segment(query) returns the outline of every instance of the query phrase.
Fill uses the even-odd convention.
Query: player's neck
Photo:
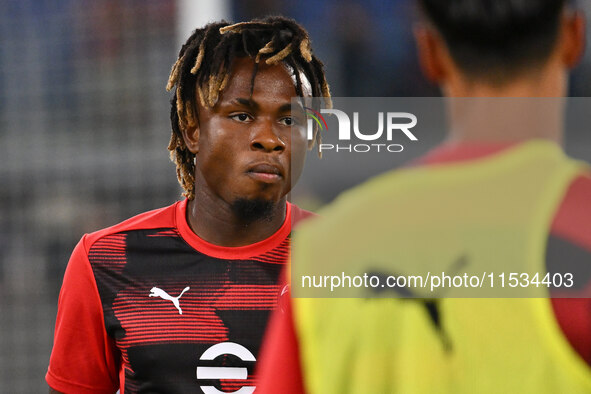
[[[506,77],[499,76],[497,82],[477,77],[470,77],[454,64],[448,66],[446,78],[441,81],[441,88],[446,97],[476,97],[515,98],[519,97],[526,98],[555,98],[564,97],[568,90],[568,70],[565,66],[559,52],[555,51],[545,63],[537,66],[531,66],[528,70],[520,72],[512,77]]]
[[[563,136],[563,129],[566,82],[566,74],[558,71],[540,72],[529,78],[522,78],[510,83],[500,86],[472,83],[453,83],[446,92],[450,98],[449,105],[451,126],[448,140],[455,142],[514,142],[532,139],[546,139],[561,144]]]
[[[276,232],[284,223],[286,216],[286,198],[283,198],[272,206],[268,215],[250,220],[237,216],[231,205],[219,199],[214,198],[206,193],[196,192],[196,197],[187,204],[187,221],[193,232],[206,241],[220,246],[235,247],[244,246],[265,240]]]
[[[459,99],[450,99],[449,107],[450,130],[448,134],[448,140],[455,143],[468,142],[518,142],[533,139],[545,139],[561,144],[564,132],[564,108],[565,100],[561,98],[463,98]]]

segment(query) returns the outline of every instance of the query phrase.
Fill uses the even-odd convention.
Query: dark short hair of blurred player
[[[562,0],[418,0],[423,18],[415,33],[421,65],[426,77],[440,86],[449,103],[451,126],[447,140],[411,167],[384,175],[341,196],[319,219],[302,225],[294,239],[292,263],[299,273],[328,261],[317,261],[316,256],[333,256],[340,266],[359,270],[348,274],[378,272],[385,276],[408,271],[415,267],[429,267],[432,273],[448,270],[459,262],[468,269],[482,272],[509,267],[514,272],[565,275],[565,266],[579,281],[577,286],[546,289],[553,298],[510,298],[350,299],[295,298],[273,317],[263,354],[258,393],[455,393],[582,393],[591,392],[591,279],[584,275],[591,260],[591,175],[587,166],[566,157],[561,148],[564,117],[562,99],[540,99],[536,97],[563,97],[568,89],[568,71],[580,61],[585,35],[583,16]],[[420,287],[409,289],[427,297]],[[398,297],[395,288],[386,293]]]
[[[294,21],[283,17],[272,17],[235,24],[220,21],[195,30],[180,50],[166,88],[174,91],[171,106],[172,133],[169,146],[186,199],[170,206],[141,214],[118,225],[84,236],[72,254],[61,289],[53,350],[46,379],[52,390],[60,392],[196,392],[219,392],[244,386],[244,391],[253,392],[255,385],[253,372],[268,315],[275,306],[280,289],[279,274],[289,254],[291,225],[310,214],[287,201],[287,194],[302,172],[305,152],[314,143],[306,138],[304,108],[292,109],[292,97],[324,97],[329,104],[330,94],[321,62],[313,55],[307,31]]]
[[[422,20],[415,30],[421,64],[426,77],[442,86],[444,95],[458,97],[498,96],[493,89],[529,81],[536,82],[538,90],[526,92],[532,97],[539,97],[552,93],[558,97],[566,94],[566,76],[569,69],[578,63],[584,47],[584,20],[581,14],[570,9],[565,0],[470,1],[447,3],[434,0],[417,0]],[[487,86],[491,91],[470,91],[470,87]],[[508,97],[523,96],[519,91]],[[526,88],[532,89],[533,82]],[[550,93],[550,87],[557,90]]]

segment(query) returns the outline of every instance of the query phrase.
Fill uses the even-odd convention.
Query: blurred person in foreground
[[[591,174],[587,166],[565,157],[561,147],[564,117],[563,97],[567,92],[568,71],[578,63],[584,48],[584,19],[564,0],[418,0],[423,20],[415,32],[422,68],[427,78],[437,83],[448,98],[449,133],[446,141],[410,167],[382,175],[350,191],[320,213],[320,218],[304,224],[296,234],[292,250],[292,292],[300,278],[293,275],[295,269],[304,275],[314,266],[331,264],[349,274],[376,272],[388,275],[425,267],[451,273],[453,266],[491,272],[509,267],[511,272],[540,272],[540,281],[545,273],[574,273],[574,286],[532,289],[543,296],[517,298],[446,298],[443,290],[438,296],[415,288],[379,289],[383,296],[395,297],[405,291],[436,298],[290,298],[273,316],[262,353],[259,393],[591,393]],[[358,267],[359,272],[348,272],[346,267]]]
[[[321,63],[312,53],[308,34],[297,22],[279,16],[235,24],[215,22],[194,31],[181,49],[170,75],[167,90],[175,89],[171,104],[172,133],[169,148],[186,198],[170,206],[144,213],[107,229],[84,235],[72,254],[61,289],[53,349],[46,378],[52,392],[77,393],[194,392],[255,391],[253,372],[265,326],[281,290],[279,274],[289,251],[291,225],[311,214],[287,202],[286,196],[301,173],[308,144],[303,110],[292,113],[292,97],[330,96]]]

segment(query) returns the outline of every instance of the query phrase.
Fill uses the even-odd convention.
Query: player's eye
[[[288,126],[292,126],[296,124],[296,122],[295,118],[291,117],[285,117],[281,119],[280,120],[279,122],[283,125]]]
[[[252,120],[252,118],[249,114],[245,113],[236,113],[236,114],[229,115],[231,119],[241,122],[247,122]]]

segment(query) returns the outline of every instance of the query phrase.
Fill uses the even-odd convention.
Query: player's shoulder
[[[353,188],[345,191],[338,196],[335,200],[323,207],[309,219],[302,221],[297,227],[295,237],[298,247],[316,251],[321,250],[329,251],[333,248],[339,248],[345,245],[352,245],[342,240],[348,239],[355,234],[368,235],[372,232],[368,230],[376,221],[376,217],[383,217],[384,210],[389,206],[389,196],[398,190],[394,184],[402,177],[406,177],[405,170],[392,170],[376,176]]]
[[[591,169],[587,169],[576,176],[570,184],[568,188],[567,193],[565,197],[565,202],[568,198],[572,203],[572,208],[580,208],[585,209],[591,211],[591,205],[588,204],[591,198]],[[583,203],[585,204],[578,204]]]
[[[112,226],[87,234],[83,238],[85,246],[87,250],[99,240],[116,234],[128,231],[162,228],[171,228],[176,227],[176,214],[182,201],[178,201],[171,205],[141,213]]]
[[[586,170],[575,176],[568,186],[560,207],[558,214],[561,214],[576,218],[583,214],[583,217],[578,219],[587,219],[591,218],[591,206],[588,201],[591,201],[591,170],[585,169]],[[589,224],[591,227],[591,220],[589,220]]]
[[[554,217],[552,225],[552,235],[568,240],[585,247],[591,250],[591,204],[588,203],[591,201],[591,170],[586,170],[574,178],[568,187],[560,205]]]

